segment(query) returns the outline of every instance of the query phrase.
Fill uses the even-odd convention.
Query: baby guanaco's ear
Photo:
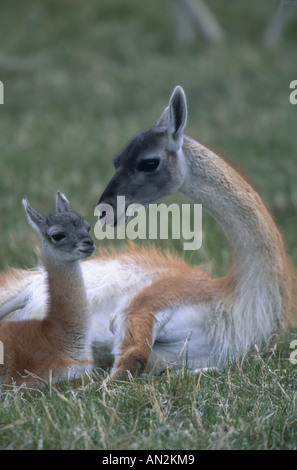
[[[44,234],[46,230],[46,218],[33,209],[26,198],[25,197],[22,201],[25,210],[27,214],[28,220],[31,225],[36,231],[41,233]]]
[[[58,192],[56,198],[56,211],[59,212],[71,212],[70,205],[69,201],[68,200],[64,194],[60,192]]]

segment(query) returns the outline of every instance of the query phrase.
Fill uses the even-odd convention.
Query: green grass
[[[135,379],[130,383],[104,384],[100,378],[94,378],[94,382],[79,388],[72,388],[68,385],[43,392],[25,393],[13,390],[3,391],[1,395],[1,411],[0,448],[13,449],[76,449],[143,450],[248,449],[268,450],[277,449],[294,449],[296,444],[296,391],[297,369],[288,362],[283,362],[277,355],[264,358],[257,355],[249,358],[242,358],[222,372],[204,372],[197,375],[181,373],[175,375],[165,374],[157,379],[150,377]]]
[[[170,0],[143,2],[136,0],[66,1],[46,0],[41,3],[3,0],[1,4],[0,31],[0,79],[4,84],[5,104],[0,106],[0,207],[1,225],[0,268],[33,266],[38,262],[39,240],[27,223],[21,202],[25,195],[37,210],[46,213],[53,210],[56,190],[64,191],[75,209],[95,225],[94,209],[100,195],[113,172],[112,159],[136,133],[154,125],[167,103],[173,87],[179,83],[186,91],[189,109],[188,134],[221,154],[243,173],[264,198],[283,234],[291,263],[297,268],[296,220],[297,208],[297,135],[296,131],[297,107],[289,103],[289,83],[297,78],[295,64],[297,32],[297,16],[293,16],[281,46],[266,50],[261,44],[261,34],[273,6],[271,0],[212,0],[208,2],[228,34],[227,46],[218,49],[207,47],[197,36],[197,42],[186,50],[176,43]],[[289,343],[297,337],[295,329],[283,338],[275,357],[257,356],[232,365],[224,371],[194,376],[189,375],[139,379],[130,384],[103,385],[100,378],[96,384],[86,386],[82,395],[70,387],[26,395],[19,391],[3,391],[0,400],[0,448],[198,449],[202,448],[275,449],[295,448],[297,432],[296,405],[296,366],[289,362]],[[160,247],[171,246],[192,263],[203,263],[213,275],[222,275],[230,265],[231,253],[224,235],[215,222],[203,212],[203,247],[196,253],[184,253],[180,241],[155,241]],[[183,197],[176,195],[170,199],[183,203]]]

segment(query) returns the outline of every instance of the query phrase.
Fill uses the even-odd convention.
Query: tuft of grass
[[[106,382],[95,373],[89,382],[76,389],[67,384],[41,391],[2,390],[0,400],[1,412],[0,449],[39,449],[150,450],[245,449],[271,450],[275,449],[292,450],[296,445],[297,416],[296,412],[297,370],[287,358],[283,357],[279,349],[265,358],[257,353],[239,358],[223,370],[201,371],[195,375],[184,369],[177,373],[168,372],[157,378],[148,376],[128,382]]]

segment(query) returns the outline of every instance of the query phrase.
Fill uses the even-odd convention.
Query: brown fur
[[[129,370],[134,376],[145,371],[150,354],[152,345],[152,335],[156,314],[166,308],[178,305],[196,303],[209,300],[215,295],[219,285],[218,281],[213,280],[203,274],[201,270],[189,268],[183,272],[176,272],[168,273],[167,277],[163,277],[141,291],[132,301],[127,311],[127,322],[125,338],[121,346],[122,354],[116,365],[118,369],[114,375],[119,378],[123,374],[125,370]]]
[[[26,382],[27,385],[37,384],[40,381],[29,374],[33,374],[42,379],[46,379],[49,375],[49,370],[62,371],[67,367],[74,365],[74,363],[65,352],[65,343],[55,338],[56,325],[48,320],[27,320],[29,321],[11,322],[4,322],[0,328],[0,339],[4,346],[4,364],[0,366],[0,380],[10,384],[11,379],[18,385]]]
[[[61,276],[61,272],[57,272],[51,265],[50,278],[50,295],[51,301],[46,318],[42,320],[34,319],[14,322],[10,321],[0,323],[0,340],[3,344],[4,350],[4,364],[0,366],[0,382],[11,382],[11,378],[17,385],[24,382],[28,385],[43,383],[27,373],[29,373],[46,380],[51,369],[57,377],[64,372],[66,368],[79,364],[73,358],[75,354],[76,332],[81,330],[79,323],[83,321],[86,304],[84,289],[78,287],[74,290],[70,279],[63,283]],[[55,281],[58,285],[55,293]],[[71,291],[71,302],[68,301]],[[74,298],[72,292],[77,292]],[[57,295],[62,291],[63,295]]]
[[[235,292],[236,279],[232,267],[226,276],[220,279],[212,279],[198,267],[191,267],[180,259],[170,258],[168,264],[163,266],[166,270],[166,274],[159,273],[153,283],[144,289],[132,300],[126,313],[127,319],[125,338],[121,345],[122,355],[116,364],[117,368],[112,378],[125,379],[127,370],[134,376],[144,372],[148,362],[152,346],[152,334],[156,317],[159,312],[167,308],[180,305],[194,304],[210,301],[215,298],[232,298]],[[296,324],[296,311],[294,299],[294,289],[288,289],[289,295],[287,301],[288,311],[287,326]],[[140,253],[139,261],[147,262],[153,266],[161,266],[166,260],[155,251],[152,258],[148,253]],[[288,271],[294,276],[293,271],[288,264]]]

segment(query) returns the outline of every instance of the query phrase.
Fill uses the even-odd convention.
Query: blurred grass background
[[[291,20],[279,47],[265,49],[260,38],[276,3],[269,0],[228,0],[212,0],[207,3],[227,34],[226,46],[222,47],[208,47],[198,35],[191,45],[184,47],[177,40],[172,1],[106,0],[82,2],[50,0],[37,1],[2,0],[0,23],[0,79],[4,83],[5,102],[0,108],[0,204],[1,224],[0,269],[10,266],[32,267],[37,261],[38,239],[27,224],[21,202],[25,194],[36,209],[44,213],[54,210],[54,198],[57,190],[63,191],[71,201],[73,208],[95,225],[94,208],[102,191],[113,173],[112,159],[136,133],[153,126],[167,104],[174,85],[180,84],[186,91],[189,109],[187,134],[220,153],[245,174],[267,203],[284,235],[292,262],[297,267],[296,226],[297,188],[297,135],[296,131],[297,107],[289,103],[289,84],[296,76],[297,13]],[[162,241],[156,243],[162,246],[172,246],[193,262],[204,262],[215,275],[223,274],[230,261],[230,250],[221,230],[204,211],[203,216],[203,246],[197,253],[182,253],[182,242]],[[182,201],[181,196],[174,196],[173,200]]]
[[[173,14],[173,0],[113,0],[65,1],[2,0],[0,20],[0,79],[4,84],[5,105],[0,105],[0,270],[8,266],[31,267],[38,263],[39,240],[26,221],[20,200],[26,195],[34,208],[45,214],[53,210],[56,190],[64,191],[75,209],[95,225],[94,209],[100,195],[113,173],[112,160],[133,136],[154,124],[167,104],[174,86],[180,84],[186,91],[189,109],[187,134],[221,154],[245,175],[264,198],[283,234],[292,264],[297,268],[296,222],[297,206],[297,107],[289,102],[290,82],[296,79],[297,7],[292,8],[292,16],[279,46],[267,48],[263,45],[262,36],[268,19],[278,2],[269,0],[208,0],[207,3],[227,34],[226,44],[220,48],[206,45],[198,35],[188,47],[178,42]],[[145,378],[132,383],[100,387],[100,380],[80,396],[69,386],[64,394],[50,390],[39,395],[25,396],[12,390],[1,395],[0,432],[0,448],[10,448],[181,449],[292,449],[296,443],[296,366],[289,362],[289,343],[297,337],[294,331],[288,333],[275,357],[243,358],[225,371],[199,376]],[[193,263],[203,262],[214,275],[222,275],[229,266],[231,253],[227,242],[216,222],[203,211],[203,245],[197,253],[183,252],[182,241],[155,241],[161,247],[171,246]],[[169,199],[184,203],[182,196],[176,195]]]

